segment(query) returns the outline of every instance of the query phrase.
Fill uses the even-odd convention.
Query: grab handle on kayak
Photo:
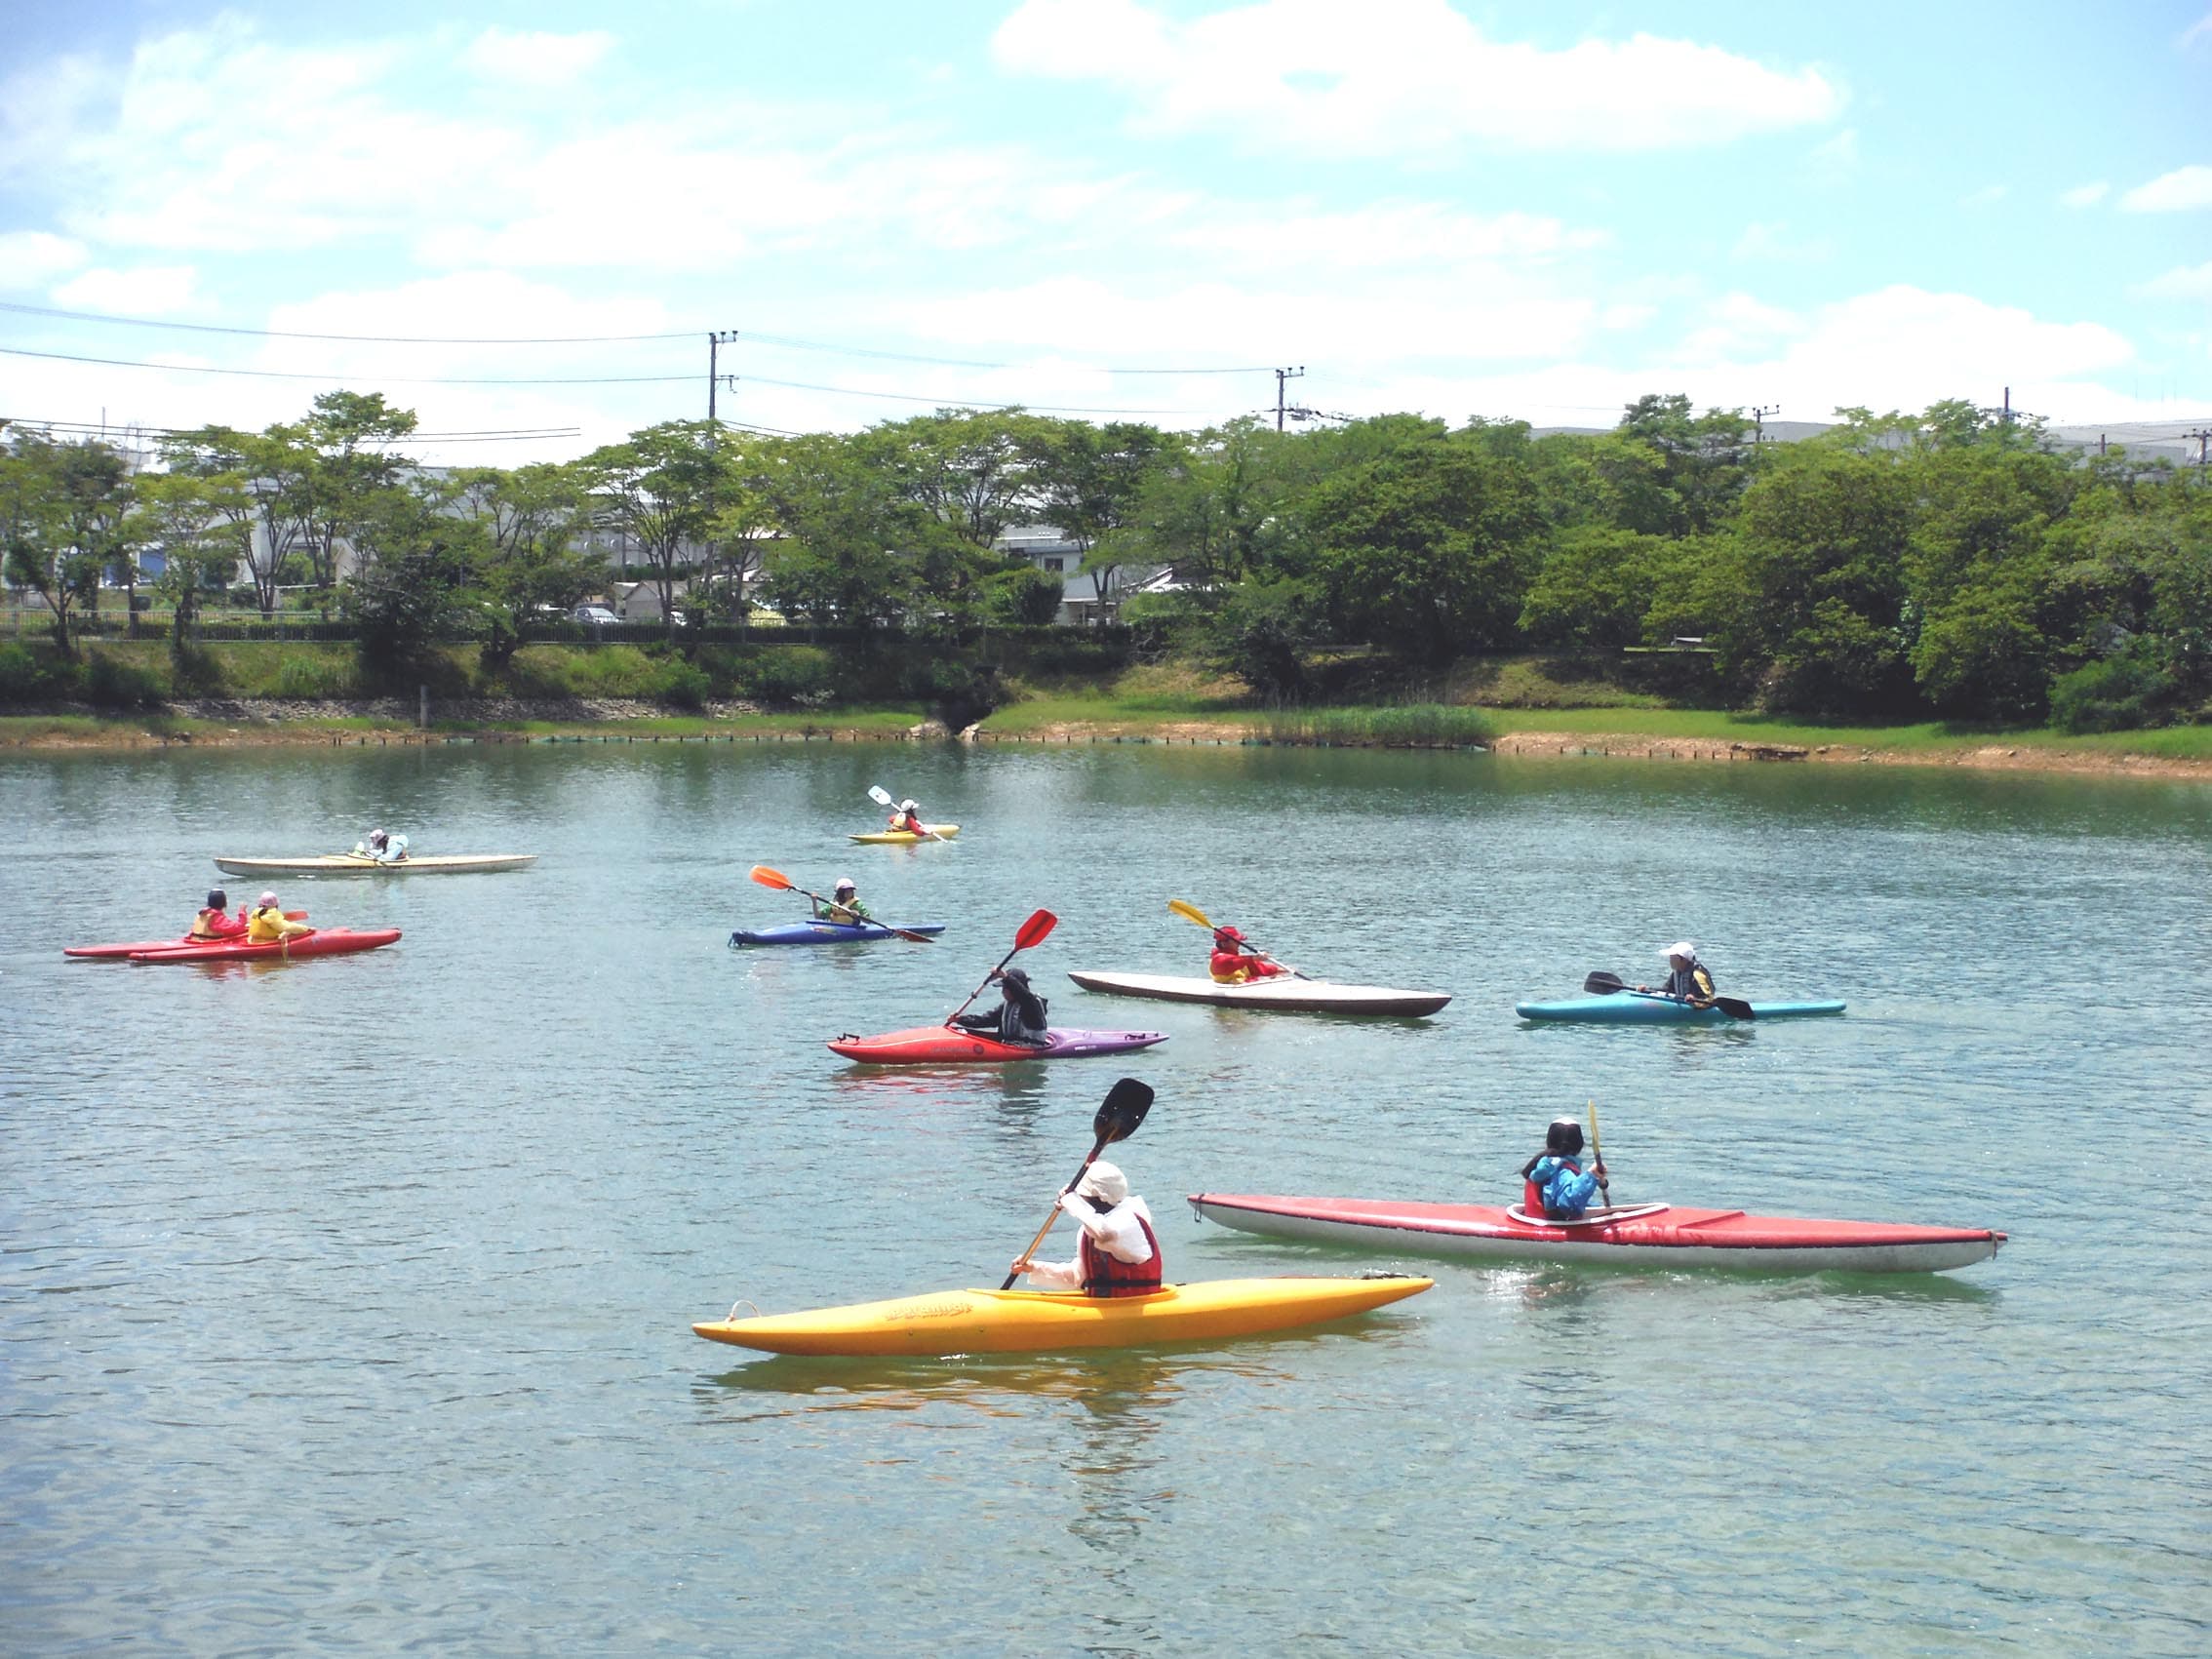
[[[751,1308],[753,1318],[761,1318],[761,1311],[756,1304],[747,1299],[739,1299],[732,1303],[725,1323],[736,1323],[738,1308]]]

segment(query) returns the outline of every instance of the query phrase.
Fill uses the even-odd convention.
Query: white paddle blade
[[[872,785],[868,790],[868,795],[879,805],[888,807],[894,805],[894,799],[881,785]]]

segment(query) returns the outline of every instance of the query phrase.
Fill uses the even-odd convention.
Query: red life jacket
[[[1151,1251],[1146,1262],[1126,1263],[1095,1244],[1086,1230],[1078,1246],[1085,1294],[1099,1297],[1129,1297],[1157,1292],[1162,1286],[1162,1253],[1152,1226],[1140,1214],[1136,1218]]]

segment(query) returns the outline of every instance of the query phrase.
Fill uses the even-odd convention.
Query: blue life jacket
[[[1574,1220],[1583,1216],[1599,1187],[1596,1173],[1585,1173],[1572,1158],[1547,1154],[1529,1165],[1525,1176],[1527,1186],[1541,1196],[1542,1215],[1552,1220]],[[1524,1210],[1528,1207],[1524,1194]]]

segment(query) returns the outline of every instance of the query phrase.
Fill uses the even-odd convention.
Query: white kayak
[[[414,856],[387,862],[362,854],[345,853],[298,858],[258,858],[216,856],[215,863],[227,874],[282,876],[488,872],[522,868],[535,861],[536,855],[437,855]]]
[[[1069,978],[1086,990],[1156,1000],[1200,1003],[1238,1008],[1382,1015],[1418,1016],[1436,1012],[1451,1001],[1451,994],[1334,983],[1286,975],[1239,983],[1220,983],[1208,977],[1085,971],[1070,971]]]

